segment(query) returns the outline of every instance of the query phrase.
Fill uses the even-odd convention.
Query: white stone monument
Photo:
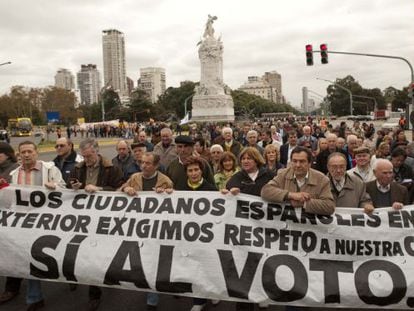
[[[198,52],[201,65],[201,72],[200,85],[196,87],[195,94],[192,101],[192,112],[191,121],[201,122],[208,121],[234,121],[234,106],[232,98],[230,94],[230,90],[223,82],[223,44],[220,38],[216,39],[214,35],[213,23],[218,17],[209,15],[208,19]]]

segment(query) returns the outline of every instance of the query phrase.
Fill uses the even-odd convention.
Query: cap
[[[192,137],[191,137],[187,135],[180,135],[175,138],[175,143],[178,144],[190,145],[194,145],[194,141],[193,141]]]

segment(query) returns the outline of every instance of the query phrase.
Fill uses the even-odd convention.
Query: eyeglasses
[[[56,146],[55,144],[55,149],[62,148],[63,148],[67,145],[61,144],[57,144]]]

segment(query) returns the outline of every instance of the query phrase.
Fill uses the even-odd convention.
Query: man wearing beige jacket
[[[325,215],[330,215],[334,213],[335,209],[335,203],[331,191],[329,178],[318,171],[310,168],[312,155],[309,149],[302,147],[296,147],[291,154],[291,164],[288,168],[280,170],[275,178],[263,187],[261,192],[261,196],[264,200],[277,203],[288,202],[294,207],[298,207],[302,208],[309,213]]]

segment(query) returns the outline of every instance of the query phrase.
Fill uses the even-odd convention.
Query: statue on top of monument
[[[214,32],[213,23],[216,19],[217,21],[217,16],[211,16],[209,13],[205,29],[203,36],[204,38],[213,37],[214,37]]]

